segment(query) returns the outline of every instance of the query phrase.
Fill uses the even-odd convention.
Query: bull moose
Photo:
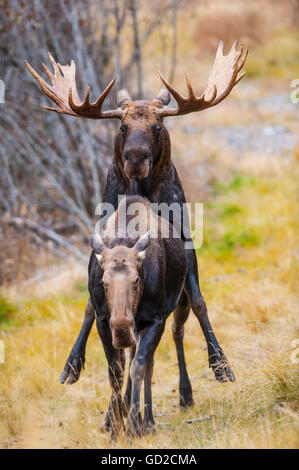
[[[154,431],[154,420],[152,410],[151,383],[154,354],[163,333],[167,317],[176,309],[183,288],[187,270],[187,264],[183,239],[174,230],[173,226],[164,219],[156,216],[151,210],[149,201],[139,196],[130,196],[122,199],[117,210],[108,220],[102,239],[98,231],[91,238],[92,252],[89,265],[89,279],[88,283],[91,301],[95,309],[97,329],[102,342],[108,363],[108,370],[112,393],[108,412],[106,416],[106,428],[116,437],[125,417],[128,412],[127,433],[130,437]],[[144,220],[137,241],[126,229],[126,237],[115,235],[119,220],[118,213],[125,207],[126,220],[121,222],[127,229],[133,217],[126,208],[134,206],[140,212],[140,204],[144,209],[142,216]],[[123,374],[125,363],[124,348],[130,348],[131,364],[127,388],[123,401],[121,392],[123,381]],[[180,353],[180,345],[178,340],[177,345],[180,364],[180,381],[190,385],[184,359]],[[140,389],[144,378],[144,417],[142,421],[140,410]],[[180,327],[180,318],[174,314],[174,332]],[[151,236],[154,223],[157,229]]]
[[[89,85],[82,102],[78,95],[75,78],[76,68],[73,60],[70,66],[63,66],[57,63],[49,53],[49,57],[54,70],[54,74],[43,64],[44,69],[51,82],[51,86],[26,62],[27,67],[37,81],[42,90],[57,106],[48,110],[83,118],[100,119],[120,119],[121,126],[115,137],[113,162],[108,172],[103,201],[111,203],[117,210],[118,202],[118,195],[139,195],[146,198],[152,203],[163,203],[170,204],[177,201],[182,207],[185,202],[185,195],[179,178],[171,157],[170,136],[163,122],[164,117],[182,115],[203,110],[216,105],[225,98],[244,75],[239,73],[245,62],[247,55],[242,46],[238,50],[236,41],[227,55],[223,55],[223,44],[221,40],[205,89],[199,98],[194,93],[187,74],[186,77],[188,96],[184,97],[160,74],[164,86],[153,100],[148,101],[144,100],[133,101],[126,90],[120,90],[117,95],[117,109],[102,111],[103,104],[116,79],[115,77],[93,104],[89,99]],[[174,313],[174,321],[173,336],[180,356],[183,357],[184,324],[188,318],[191,307],[202,328],[207,344],[209,363],[218,381],[235,381],[234,375],[212,329],[208,316],[206,304],[200,290],[195,250],[187,248],[185,252],[187,263],[187,272],[182,292]],[[60,378],[61,383],[71,384],[77,381],[85,361],[85,350],[88,336],[95,319],[95,306],[92,299],[88,299],[84,320],[78,337],[67,360]],[[180,383],[180,405],[185,406],[193,404],[191,384],[186,380]],[[171,98],[170,93],[177,103],[175,108],[168,107]],[[183,233],[181,235],[183,241],[189,241]]]

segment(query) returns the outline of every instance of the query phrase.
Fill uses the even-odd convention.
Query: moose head
[[[131,249],[122,245],[118,245],[113,248],[108,248],[104,243],[99,233],[94,233],[91,239],[91,246],[103,270],[102,282],[105,292],[106,298],[110,312],[110,327],[112,335],[112,343],[115,348],[123,348],[135,346],[136,342],[134,320],[143,290],[142,276],[140,272],[141,265],[151,241],[151,232],[147,231],[136,243]]]
[[[27,67],[37,81],[43,91],[57,106],[56,108],[46,107],[48,110],[83,118],[100,119],[118,118],[121,122],[120,130],[115,139],[115,154],[116,160],[122,172],[126,178],[137,181],[145,180],[153,169],[159,168],[159,162],[163,160],[163,155],[170,154],[170,144],[168,132],[163,124],[163,118],[169,116],[177,116],[203,110],[216,105],[225,98],[244,75],[244,72],[238,75],[245,62],[248,51],[244,51],[243,46],[237,51],[237,40],[227,55],[223,55],[223,44],[221,40],[206,86],[202,94],[198,98],[194,93],[188,75],[186,77],[188,92],[188,97],[181,96],[172,85],[159,73],[164,86],[153,100],[149,101],[141,100],[136,101],[132,100],[127,90],[120,90],[117,95],[117,109],[104,111],[102,109],[105,100],[115,82],[116,76],[93,104],[89,102],[90,89],[88,85],[83,101],[80,100],[77,90],[75,78],[76,68],[74,61],[71,61],[71,65],[62,66],[54,60],[50,53],[48,54],[54,70],[54,74],[43,64],[44,69],[51,82],[51,86],[25,61]],[[171,93],[177,104],[175,108],[168,107]]]

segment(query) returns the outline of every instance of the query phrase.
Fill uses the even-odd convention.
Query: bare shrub
[[[20,238],[20,246],[25,234],[29,234],[29,242],[40,249],[47,248],[62,259],[67,254],[86,261],[89,235],[92,228],[95,207],[102,199],[107,170],[113,155],[114,122],[78,119],[41,111],[41,104],[49,105],[49,101],[42,93],[24,66],[25,59],[40,71],[41,64],[48,61],[45,53],[49,50],[56,60],[62,64],[69,64],[72,58],[76,63],[79,94],[90,84],[92,101],[96,99],[114,75],[118,75],[118,87],[128,87],[133,97],[141,93],[140,85],[143,77],[142,46],[163,21],[171,21],[172,2],[164,0],[156,6],[154,15],[141,30],[137,28],[141,4],[139,0],[114,1],[102,0],[95,2],[91,0],[62,0],[27,2],[20,0],[0,1],[0,62],[1,78],[5,84],[5,103],[1,104],[0,121],[0,205],[2,230],[0,240],[3,256],[12,250],[7,249],[8,240],[2,239],[7,236],[12,240]],[[107,107],[114,106],[116,86],[107,100]],[[2,279],[7,277],[0,264]]]

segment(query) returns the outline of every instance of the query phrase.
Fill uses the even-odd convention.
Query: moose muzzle
[[[119,322],[111,320],[110,325],[112,336],[112,343],[114,348],[119,349],[125,348],[132,347],[136,345],[136,338],[134,330],[134,321]]]
[[[148,140],[146,133],[142,132],[138,130],[131,133],[126,142],[123,151],[124,166],[124,170],[126,175],[129,179],[139,180],[143,180],[148,176],[151,162],[152,158],[152,153],[150,143]]]

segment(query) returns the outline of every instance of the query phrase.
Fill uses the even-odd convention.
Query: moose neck
[[[141,195],[145,197],[149,198],[153,191],[153,185],[151,175],[150,173],[146,178],[140,181],[129,180],[128,177],[126,183],[128,192],[131,195]]]

